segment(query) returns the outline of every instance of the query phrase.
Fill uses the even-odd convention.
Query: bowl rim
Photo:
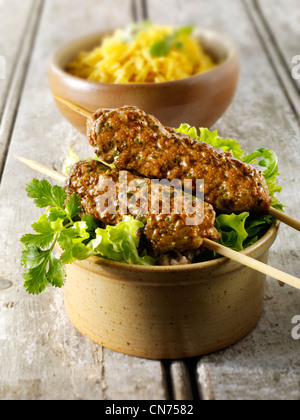
[[[72,263],[90,271],[94,271],[92,267],[100,267],[106,269],[114,269],[122,273],[122,272],[144,274],[179,273],[195,273],[206,270],[213,270],[221,266],[225,266],[231,259],[224,257],[199,263],[185,265],[163,266],[143,266],[117,262],[96,256],[83,261],[75,261]],[[262,238],[252,245],[239,253],[252,257],[253,254],[257,253],[270,242],[270,248],[276,239],[281,222],[275,220],[271,227]],[[235,271],[241,264],[232,261],[235,267],[230,271]]]
[[[149,87],[154,88],[174,87],[178,85],[182,85],[196,83],[200,82],[217,75],[233,61],[235,60],[239,63],[239,49],[237,43],[231,36],[226,33],[208,28],[195,26],[195,36],[198,37],[202,36],[213,37],[227,50],[227,58],[216,67],[208,71],[181,79],[166,82],[152,83],[119,83],[121,84],[92,81],[75,76],[69,73],[59,64],[59,60],[65,50],[69,48],[74,44],[81,42],[87,42],[92,39],[100,38],[113,33],[116,29],[95,32],[79,37],[75,38],[64,44],[55,52],[53,54],[50,61],[50,71],[55,71],[62,77],[67,78],[71,82],[75,82],[78,84],[82,84],[82,87],[90,86],[92,88],[96,88],[122,89],[127,90],[129,87],[135,89],[140,88],[144,89]],[[179,25],[174,25],[175,29]]]

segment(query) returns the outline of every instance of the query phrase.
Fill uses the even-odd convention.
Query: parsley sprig
[[[68,197],[64,189],[58,186],[52,186],[48,181],[33,179],[27,186],[26,190],[29,197],[33,199],[37,207],[47,209],[45,214],[39,218],[38,222],[34,223],[32,227],[35,233],[25,234],[21,239],[23,246],[23,252],[21,262],[25,270],[23,276],[25,280],[25,287],[30,294],[39,294],[45,291],[50,285],[61,288],[64,284],[66,278],[65,265],[71,264],[76,260],[85,260],[92,256],[97,256],[117,262],[140,265],[155,265],[155,260],[148,256],[145,250],[140,256],[139,251],[140,239],[139,230],[145,228],[143,223],[128,216],[116,226],[107,226],[103,230],[93,216],[83,214],[80,197],[75,194]],[[56,258],[55,253],[56,244],[62,249],[61,258]]]
[[[33,224],[32,227],[35,233],[25,235],[20,239],[23,245],[22,264],[25,268],[24,278],[27,291],[31,294],[38,294],[46,290],[49,285],[59,288],[63,286],[65,279],[65,270],[64,265],[71,263],[76,259],[85,259],[94,254],[86,245],[84,241],[90,238],[89,230],[94,229],[95,222],[92,217],[85,217],[78,222],[76,218],[82,210],[80,199],[75,193],[67,200],[67,195],[64,189],[58,186],[51,186],[49,182],[45,180],[40,181],[33,179],[27,186],[28,196],[34,200],[35,204],[38,208],[49,208],[45,214],[39,218],[38,222]],[[64,251],[58,260],[54,255],[54,249],[58,243]]]

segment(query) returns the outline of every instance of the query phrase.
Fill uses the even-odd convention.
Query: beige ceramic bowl
[[[227,259],[221,259],[189,266],[169,267],[139,267],[110,262],[99,258],[92,258],[83,262],[77,262],[67,267],[67,280],[64,289],[66,311],[72,324],[84,335],[93,341],[112,350],[134,356],[153,359],[178,359],[199,356],[220,350],[236,343],[250,333],[257,325],[262,315],[264,304],[265,276]],[[259,242],[242,252],[262,262],[268,263],[269,250],[276,238],[279,225],[277,223]]]
[[[50,79],[52,92],[57,95],[93,111],[103,108],[115,108],[127,105],[134,105],[159,119],[164,125],[177,128],[182,123],[187,123],[192,126],[209,128],[223,115],[231,103],[236,92],[239,76],[239,55],[235,43],[226,35],[209,30],[197,28],[195,33],[208,53],[217,61],[222,63],[214,70],[182,80],[164,83],[119,85],[87,81],[70,75],[65,71],[67,64],[73,60],[80,51],[93,49],[107,33],[99,33],[78,39],[62,47],[53,57],[50,66]],[[57,104],[62,114],[78,129],[84,134],[86,133],[86,120],[60,103]]]

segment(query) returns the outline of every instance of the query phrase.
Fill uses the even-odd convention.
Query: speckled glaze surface
[[[140,267],[115,263],[98,258],[92,258],[86,261],[75,263],[67,267],[67,280],[64,288],[65,308],[71,322],[85,336],[98,344],[115,351],[134,356],[152,359],[178,359],[199,356],[217,351],[232,345],[247,336],[257,325],[262,315],[264,304],[265,276],[224,258],[214,261],[188,266],[172,267]],[[279,224],[272,229],[258,242],[243,253],[268,264],[269,250],[276,238]]]
[[[133,105],[156,117],[165,125],[171,127],[179,127],[182,122],[198,127],[211,127],[225,112],[230,105],[236,92],[240,73],[239,52],[233,40],[225,34],[217,33],[207,29],[196,28],[195,33],[207,51],[218,61],[223,62],[218,67],[211,71],[185,79],[166,83],[150,84],[139,84],[121,85],[100,83],[88,81],[69,75],[65,70],[67,64],[75,58],[81,50],[90,50],[97,45],[106,33],[93,34],[73,41],[59,49],[53,56],[50,66],[50,81],[52,92],[57,95],[93,111],[103,108],[116,108],[128,105]],[[57,106],[65,117],[82,133],[86,133],[86,119],[57,101]]]

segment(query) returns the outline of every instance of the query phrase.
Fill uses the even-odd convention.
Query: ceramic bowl
[[[102,346],[128,355],[152,359],[179,359],[204,355],[223,349],[236,343],[250,333],[257,326],[263,311],[266,276],[225,258],[189,266],[149,267],[134,266],[116,263],[99,258],[90,259],[67,266],[67,280],[64,288],[65,308],[70,321],[83,335]],[[276,238],[279,224],[271,228],[263,238],[242,253],[268,264],[269,250]]]
[[[134,105],[159,119],[164,125],[177,128],[182,123],[187,123],[193,126],[210,128],[225,112],[233,100],[238,84],[240,68],[238,50],[234,42],[229,36],[206,29],[196,28],[195,33],[207,52],[217,61],[221,63],[218,67],[206,73],[187,78],[182,80],[164,83],[122,84],[109,84],[89,81],[72,76],[65,71],[66,67],[81,51],[93,49],[107,33],[98,33],[74,40],[61,48],[55,53],[51,61],[50,70],[50,81],[52,92],[57,95],[93,111],[103,108],[115,108],[127,105]],[[77,129],[86,134],[86,119],[60,103],[56,103],[62,113]]]

